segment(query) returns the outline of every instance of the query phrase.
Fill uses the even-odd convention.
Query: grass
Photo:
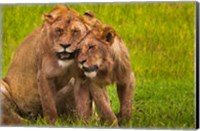
[[[126,124],[125,127],[144,128],[195,128],[195,114],[194,67],[194,43],[195,29],[194,25],[195,19],[195,2],[181,2],[177,3],[132,3],[98,4],[68,4],[68,6],[82,13],[87,10],[92,10],[101,21],[110,25],[115,28],[126,44],[130,52],[132,68],[136,76],[136,84],[134,100],[134,109],[131,122]],[[55,5],[3,5],[2,13],[3,13],[3,77],[5,76],[10,63],[16,49],[24,38],[27,35],[34,29],[42,24],[41,15],[46,12],[52,9]],[[119,104],[114,84],[108,88],[110,99],[111,99],[113,111],[117,113],[119,109]],[[70,122],[70,120],[66,118],[59,118],[56,124],[58,126],[83,126],[82,122],[76,123]],[[47,125],[44,119],[39,118],[39,119],[28,124],[32,125]],[[98,120],[95,119],[90,122],[89,127],[97,126],[101,126]]]

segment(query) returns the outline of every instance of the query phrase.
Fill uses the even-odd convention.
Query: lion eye
[[[57,28],[55,31],[56,35],[61,36],[63,34],[64,30],[60,28]]]
[[[89,50],[93,49],[95,46],[94,45],[90,45],[89,48]]]
[[[72,32],[73,35],[76,36],[80,33],[80,30],[76,29],[75,28]]]

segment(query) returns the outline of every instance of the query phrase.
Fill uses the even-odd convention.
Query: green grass
[[[115,28],[126,44],[130,52],[132,68],[136,76],[136,84],[134,102],[134,109],[131,123],[127,123],[126,127],[143,128],[195,128],[195,112],[194,73],[194,43],[195,29],[194,25],[195,19],[195,2],[174,3],[134,3],[122,4],[118,3],[114,4],[70,4],[68,6],[82,13],[87,10],[92,10],[101,21],[110,25]],[[41,18],[42,14],[52,9],[55,5],[4,5],[2,10],[3,12],[3,76],[5,76],[10,63],[16,49],[24,38],[27,35],[34,29],[42,24]],[[114,85],[107,88],[111,99],[113,111],[117,113],[119,109],[119,103]],[[56,124],[58,126],[83,126],[82,122],[76,123],[70,122],[70,120],[66,118],[59,118]],[[39,119],[28,124],[33,125],[47,125],[44,119]],[[93,119],[88,126],[101,126],[98,120]]]

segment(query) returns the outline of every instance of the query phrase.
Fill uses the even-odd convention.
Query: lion
[[[5,77],[0,83],[0,88],[2,93],[1,97],[2,97],[1,101],[3,110],[2,112],[3,116],[2,124],[6,124],[10,120],[5,120],[9,117],[12,121],[12,117],[17,119],[15,124],[21,124],[24,120],[20,117],[27,118],[34,118],[40,115],[44,116],[50,124],[54,123],[58,115],[59,110],[63,111],[66,106],[62,108],[63,102],[59,105],[56,103],[60,103],[59,99],[63,101],[65,98],[67,102],[67,96],[63,97],[59,91],[63,89],[79,70],[76,63],[74,60],[76,53],[76,45],[87,35],[88,27],[84,24],[83,19],[76,11],[69,8],[65,6],[58,6],[51,11],[43,16],[44,21],[43,25],[28,35],[25,39],[20,45],[16,51],[13,59]],[[90,104],[88,104],[88,107],[83,109],[77,109],[83,111],[79,114],[84,114],[84,112],[90,112]],[[86,91],[84,98],[84,99],[91,101],[87,91]],[[67,92],[74,92],[69,89],[64,91]],[[75,106],[75,104],[68,104],[71,106]],[[83,90],[87,90],[87,86],[86,88]]]
[[[87,77],[88,84],[91,95],[100,113],[100,116],[103,122],[106,121],[115,126],[116,126],[124,120],[129,121],[132,115],[132,112],[134,89],[135,78],[133,73],[131,70],[130,57],[127,49],[124,43],[117,33],[116,33],[114,29],[107,25],[103,25],[99,30],[99,26],[97,29],[95,28],[88,34],[84,40],[80,42],[79,47],[78,55],[76,58],[79,67],[83,72],[84,76]],[[112,110],[110,104],[109,98],[106,89],[106,85],[114,83],[115,81],[117,86],[117,91],[120,102],[120,111],[116,116]]]

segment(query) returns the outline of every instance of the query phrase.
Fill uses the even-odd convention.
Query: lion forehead
[[[83,22],[79,21],[73,21],[70,26],[71,29],[78,29],[82,31],[85,31],[86,29],[86,27]]]

